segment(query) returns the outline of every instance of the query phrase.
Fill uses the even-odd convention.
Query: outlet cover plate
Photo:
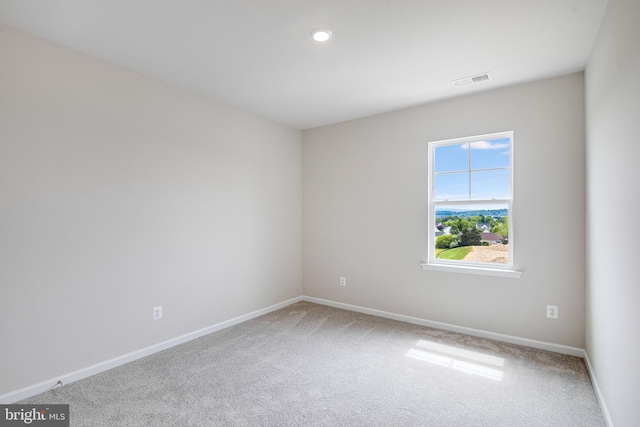
[[[162,318],[162,306],[155,306],[157,307],[153,307],[153,320],[157,320]]]

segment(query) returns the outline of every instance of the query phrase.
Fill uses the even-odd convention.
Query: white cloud
[[[507,148],[511,145],[508,143],[497,142],[481,141],[477,141],[470,144],[473,149],[485,150],[500,149]],[[468,150],[469,144],[463,144],[461,147]]]
[[[489,150],[496,149],[500,149],[507,148],[509,147],[509,143],[503,143],[484,141],[479,141],[471,144],[472,148],[475,149]]]

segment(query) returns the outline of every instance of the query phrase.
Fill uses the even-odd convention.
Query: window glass
[[[510,139],[506,138],[502,138],[486,141],[480,141],[471,143],[471,170],[494,168],[509,168],[510,162]]]
[[[469,157],[468,148],[460,145],[443,145],[435,148],[435,172],[444,172],[465,171],[469,169]],[[463,145],[468,146],[468,143]]]
[[[467,200],[469,195],[469,172],[464,172],[462,173],[455,173],[439,174],[435,176],[435,200]]]
[[[506,170],[498,170],[476,171],[471,172],[471,199],[505,199],[510,197],[510,172],[507,168]]]
[[[491,266],[496,268],[513,269],[512,205],[513,199],[512,176],[513,169],[512,158],[513,132],[505,132],[499,134],[430,143],[430,156],[432,156],[431,187],[429,204],[430,216],[433,226],[430,233],[429,263],[436,264],[470,266]]]

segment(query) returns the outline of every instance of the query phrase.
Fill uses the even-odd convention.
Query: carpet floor
[[[580,358],[361,314],[306,302],[300,302],[274,312],[22,401],[29,404],[70,404],[71,426],[466,426],[605,426],[584,361]]]

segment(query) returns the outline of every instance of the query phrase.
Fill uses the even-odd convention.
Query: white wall
[[[0,395],[301,295],[301,136],[300,132],[2,25],[0,35],[0,294]],[[152,322],[152,306],[164,306],[164,319]]]
[[[303,132],[303,286],[305,295],[461,326],[581,348],[584,344],[584,245],[585,241],[584,186],[584,82],[582,72],[557,78],[470,95],[400,111],[310,130]],[[421,270],[420,263],[427,260],[427,233],[433,230],[427,223],[427,142],[510,130],[515,131],[514,155],[515,175],[514,233],[515,267],[524,272],[520,280],[465,275]],[[546,319],[546,304],[559,305],[559,320]],[[347,287],[338,286],[339,275],[347,278]]]
[[[637,221],[640,210],[640,86],[638,78],[640,70],[640,4],[637,0],[610,0],[599,36],[586,71],[587,127],[587,229],[601,231],[589,234],[587,256],[586,348],[613,424],[617,427],[640,426],[640,407],[637,400],[640,395],[640,365],[637,360],[640,353],[640,272],[638,265],[640,230]]]

